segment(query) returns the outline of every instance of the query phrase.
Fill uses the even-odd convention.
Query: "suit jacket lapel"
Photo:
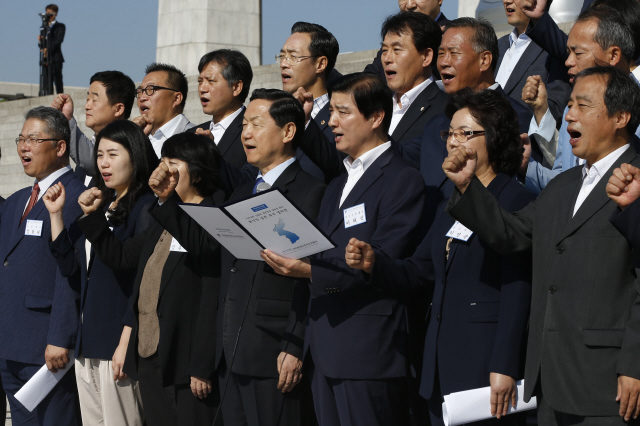
[[[537,58],[543,53],[543,49],[534,42],[531,41],[514,68],[504,88],[506,93],[510,93],[514,88]]]
[[[10,217],[11,223],[10,228],[12,231],[10,244],[7,248],[6,253],[3,253],[3,258],[7,256],[20,241],[24,235],[25,225],[25,221],[20,225],[20,220],[23,214],[23,212],[30,197],[31,190],[25,189],[23,194],[19,198],[16,202],[15,207],[15,211],[11,218]]]
[[[416,98],[404,115],[396,127],[396,128],[391,136],[394,141],[399,141],[402,137],[421,115],[425,113],[430,108],[432,99],[434,99],[439,89],[435,83],[431,82]]]
[[[244,109],[237,117],[236,117],[225,131],[217,146],[222,156],[224,156],[227,151],[233,144],[242,130],[242,123],[244,115],[243,113]]]
[[[602,208],[606,204],[611,201],[606,192],[606,186],[614,170],[619,167],[623,163],[629,163],[638,156],[633,149],[629,148],[623,153],[605,173],[597,184],[592,190],[582,204],[576,213],[575,216],[571,217],[578,194],[576,193],[572,203],[569,206],[570,210],[569,215],[570,220],[568,221],[566,229],[562,232],[561,237],[558,241],[559,242],[566,238],[573,233]],[[578,168],[580,171],[580,176],[582,176],[582,169]],[[578,193],[579,193],[581,185],[578,185]]]
[[[162,296],[163,292],[166,288],[176,268],[179,264],[186,257],[186,253],[178,252],[170,252],[168,257],[163,267],[161,279],[161,283],[159,291],[159,301]]]
[[[329,103],[327,103],[318,113],[314,119],[314,120],[322,132],[328,126],[329,118],[330,120],[329,107]]]

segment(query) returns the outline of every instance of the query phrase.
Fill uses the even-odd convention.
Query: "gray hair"
[[[64,140],[68,145],[70,141],[70,131],[69,122],[62,112],[52,107],[38,106],[28,111],[25,116],[25,120],[32,119],[37,119],[45,123],[45,131],[51,138],[55,138],[57,140]],[[52,143],[55,147],[55,142]]]
[[[579,15],[577,22],[585,22],[593,19],[598,21],[598,27],[594,36],[594,40],[600,47],[604,51],[613,46],[619,47],[623,57],[628,63],[633,61],[635,50],[635,46],[631,29],[625,23],[620,17],[617,11],[610,7],[602,5],[595,8],[588,8]]]
[[[497,37],[493,26],[485,19],[481,18],[479,19],[467,17],[462,17],[449,22],[446,28],[445,32],[452,28],[468,28],[474,31],[474,35],[470,41],[471,46],[474,51],[479,54],[485,51],[489,51],[492,55],[491,69],[494,71],[499,57],[499,50]]]

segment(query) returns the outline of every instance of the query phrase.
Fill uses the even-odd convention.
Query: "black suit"
[[[243,116],[244,118],[244,106],[243,111],[236,117],[225,131],[220,141],[217,141],[217,147],[224,160],[225,160],[237,168],[242,168],[246,162],[246,156],[241,139]],[[210,120],[186,131],[189,133],[195,133],[198,128],[209,131],[212,121]]]
[[[279,276],[264,262],[236,259],[223,247],[221,283],[218,307],[215,365],[219,372],[221,393],[226,386],[222,404],[222,414],[226,425],[244,424],[253,425],[287,425],[306,424],[314,418],[310,398],[309,382],[303,379],[290,393],[282,394],[276,387],[279,375],[277,369],[277,359],[281,351],[285,351],[301,359],[309,292],[307,281]],[[287,167],[274,184],[308,216],[313,219],[317,217],[325,185],[307,174],[296,161]],[[201,257],[210,258],[212,249],[196,233],[207,234],[174,203],[166,202],[159,210],[155,217],[171,231],[185,248]],[[252,195],[254,185],[253,181],[240,185],[231,196],[232,201],[242,199]],[[252,395],[245,394],[248,389]]]
[[[65,25],[56,21],[50,28],[48,36],[48,49],[47,56],[49,64],[49,72],[53,73],[51,80],[55,83],[56,92],[59,94],[64,93],[62,73],[62,66],[64,59],[61,49],[61,45],[64,40],[66,29]]]
[[[138,303],[142,278],[146,264],[164,230],[160,223],[153,223],[146,231],[123,242],[119,241],[109,229],[103,212],[97,211],[77,221],[97,254],[106,265],[114,269],[138,269],[132,295],[133,325],[123,371],[139,382],[146,417],[149,424],[210,424],[213,420],[213,411],[219,400],[216,391],[202,401],[190,394],[190,376],[213,380],[213,388],[217,389],[214,360],[215,350],[216,304],[219,288],[220,263],[217,256],[203,257],[184,252],[172,251],[163,266],[157,309],[160,331],[160,338],[156,353],[147,359],[138,355]],[[203,204],[214,204],[214,199],[209,197],[204,199]],[[213,238],[209,237],[211,247],[219,247]],[[160,208],[151,209],[152,216],[156,216]],[[216,200],[221,201],[222,197],[216,194]]]
[[[618,415],[619,405],[616,400],[618,374],[640,379],[640,326],[640,298],[633,254],[628,242],[608,220],[618,206],[606,196],[605,188],[614,169],[624,162],[639,166],[640,159],[630,147],[603,176],[573,217],[574,205],[581,187],[583,169],[579,167],[568,170],[552,180],[533,203],[513,215],[501,209],[493,197],[475,177],[463,195],[455,190],[448,207],[448,213],[473,231],[492,248],[502,254],[532,252],[533,268],[532,298],[527,355],[525,369],[525,400],[538,393],[539,424],[554,424],[553,417],[559,412],[572,417],[610,417],[612,422],[623,422]]]

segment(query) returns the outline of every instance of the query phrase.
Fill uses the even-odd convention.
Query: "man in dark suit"
[[[64,59],[61,49],[61,45],[64,40],[66,30],[66,26],[56,20],[59,8],[54,4],[48,4],[45,9],[46,13],[49,17],[47,39],[46,47],[42,45],[42,40],[39,35],[40,47],[44,49],[44,56],[48,63],[47,70],[47,84],[54,83],[57,93],[60,94],[64,92],[63,85],[62,70]],[[51,95],[53,92],[53,87],[49,86]]]
[[[207,53],[202,57],[198,66],[199,73],[198,80],[198,90],[204,114],[212,115],[212,119],[187,131],[212,136],[224,160],[236,167],[240,168],[247,162],[241,139],[242,123],[245,109],[243,105],[249,93],[253,76],[251,65],[245,55],[239,51],[228,49],[220,49]]]
[[[4,325],[0,329],[0,376],[11,407],[12,419],[15,424],[34,425],[75,425],[79,420],[76,415],[77,393],[74,374],[68,372],[33,412],[29,412],[15,398],[16,393],[45,363],[50,370],[70,369],[68,352],[74,348],[79,315],[78,309],[79,283],[63,278],[58,271],[55,260],[49,252],[48,241],[51,234],[49,215],[41,199],[50,185],[60,182],[65,186],[69,204],[64,213],[64,223],[75,240],[79,234],[72,224],[81,213],[76,201],[84,186],[76,178],[69,165],[68,145],[70,136],[68,121],[62,113],[52,108],[37,107],[26,113],[26,120],[17,142],[17,151],[26,174],[36,179],[34,185],[16,192],[0,208],[0,256],[4,265],[0,271],[0,322]]]
[[[397,0],[401,12],[411,12],[420,13],[428,16],[436,22],[440,27],[443,32],[449,21],[441,11],[442,0],[428,0],[419,2],[414,0]],[[384,81],[386,77],[384,67],[381,58],[383,51],[381,48],[377,54],[372,63],[365,67],[364,72],[371,73],[379,76]],[[437,71],[434,67],[434,71],[437,76]]]
[[[454,150],[441,167],[457,187],[448,206],[448,213],[473,231],[492,248],[503,254],[532,252],[533,270],[532,299],[525,376],[525,400],[537,395],[538,423],[546,425],[601,425],[638,424],[640,384],[640,371],[637,360],[640,353],[640,314],[638,278],[634,266],[635,257],[627,241],[608,220],[618,207],[607,196],[605,188],[614,170],[624,163],[640,166],[640,159],[630,144],[640,119],[640,88],[628,78],[628,74],[613,67],[594,67],[583,71],[576,76],[567,119],[575,155],[586,160],[585,166],[573,168],[553,179],[534,203],[514,214],[505,212],[482,184],[474,176],[476,153],[473,149]]]
[[[332,141],[333,137],[331,129],[328,125],[329,117],[329,106],[327,88],[328,81],[342,76],[334,69],[339,51],[339,44],[334,35],[320,25],[306,22],[296,22],[291,29],[291,33],[276,58],[276,62],[280,65],[283,89],[301,99],[306,95],[311,103],[307,116],[307,128],[309,133],[317,133]],[[320,180],[326,180],[323,171],[299,148],[296,153],[296,157],[305,171]],[[327,177],[327,183],[331,179]]]
[[[119,71],[105,71],[95,73],[91,78],[85,106],[86,126],[90,128],[95,134],[89,139],[79,128],[76,120],[73,116],[74,110],[73,100],[69,94],[58,94],[52,102],[51,107],[61,111],[69,121],[71,131],[69,152],[71,158],[76,164],[76,174],[80,180],[85,182],[85,186],[89,186],[90,181],[87,177],[92,177],[94,173],[94,153],[95,135],[110,123],[116,120],[125,120],[129,119],[135,98],[135,84],[131,78]]]
[[[310,279],[311,300],[305,337],[305,362],[312,367],[312,387],[316,411],[320,425],[353,424],[380,425],[406,425],[409,421],[409,346],[405,303],[397,294],[369,286],[365,277],[347,266],[344,257],[344,248],[351,237],[366,238],[390,256],[396,258],[412,253],[424,234],[421,230],[420,221],[424,204],[424,185],[417,170],[411,167],[392,149],[388,134],[392,111],[392,92],[379,78],[366,73],[346,75],[332,86],[330,97],[332,112],[330,124],[336,137],[336,147],[349,156],[343,161],[348,173],[332,181],[322,201],[318,223],[321,230],[331,238],[337,247],[308,259],[296,260],[286,259],[266,250],[262,256],[277,273]]]
[[[499,56],[495,71],[495,78],[508,95],[517,100],[521,100],[523,91],[529,76],[539,76],[541,81],[547,85],[549,104],[553,116],[559,123],[562,118],[561,114],[571,93],[571,88],[568,83],[567,70],[562,62],[549,55],[526,34],[529,19],[520,8],[516,0],[505,0],[504,5],[508,23],[514,27],[513,32],[504,36],[498,40]],[[554,152],[548,154],[548,162],[553,164]]]

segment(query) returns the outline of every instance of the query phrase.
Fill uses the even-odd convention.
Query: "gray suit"
[[[463,196],[455,190],[448,207],[449,214],[477,233],[482,240],[502,254],[532,251],[533,265],[532,299],[525,376],[525,399],[541,392],[545,401],[555,411],[588,418],[592,416],[617,417],[619,409],[616,399],[618,374],[640,379],[640,296],[631,248],[625,239],[608,220],[617,207],[606,195],[605,187],[614,169],[624,162],[640,167],[640,158],[630,147],[604,175],[573,217],[573,209],[582,183],[582,168],[573,168],[561,174],[549,183],[538,199],[522,210],[512,214],[501,209],[492,196],[475,177]]]

